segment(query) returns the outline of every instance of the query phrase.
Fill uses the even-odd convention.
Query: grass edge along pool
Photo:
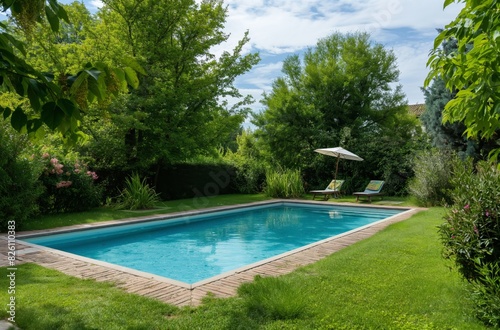
[[[296,202],[285,201],[261,203],[251,205],[225,208],[211,212],[198,212],[185,215],[170,216],[151,221],[143,221],[23,238],[27,242],[113,265],[170,279],[182,283],[198,284],[212,278],[233,273],[302,249],[350,232],[359,230],[409,210],[405,208],[347,206],[335,204]]]

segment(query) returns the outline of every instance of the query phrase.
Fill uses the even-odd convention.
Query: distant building
[[[426,108],[425,109],[425,104],[415,104],[411,105],[408,105],[408,109],[409,113],[414,115],[418,118],[420,118],[423,113],[425,112]]]

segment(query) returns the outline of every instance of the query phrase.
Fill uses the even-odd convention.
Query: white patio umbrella
[[[314,151],[322,154],[330,156],[337,157],[336,168],[334,179],[336,182],[336,178],[338,170],[338,166],[340,159],[345,159],[357,161],[363,161],[363,158],[362,158],[351,152],[341,147],[336,147],[334,148],[325,148],[315,149]]]

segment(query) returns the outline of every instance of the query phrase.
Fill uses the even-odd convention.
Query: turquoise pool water
[[[378,209],[362,207],[335,206],[298,203],[276,203],[267,205],[241,208],[199,215],[152,221],[22,239],[32,243],[158,275],[190,284],[260,261],[381,220],[405,211],[400,209]]]

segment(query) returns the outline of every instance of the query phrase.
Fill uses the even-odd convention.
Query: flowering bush
[[[445,248],[445,256],[454,259],[462,276],[472,283],[472,296],[476,304],[478,316],[488,324],[500,327],[500,303],[499,299],[500,287],[500,236],[500,172],[498,168],[485,162],[478,164],[476,173],[473,173],[473,164],[469,161],[462,166],[456,168],[452,182],[454,186],[453,197],[454,202],[447,213],[445,223],[440,226],[440,236]]]
[[[454,188],[453,196],[454,202],[446,216],[446,221],[440,228],[441,238],[444,244],[446,256],[454,258],[463,276],[470,281],[476,279],[479,273],[476,267],[477,259],[483,263],[500,262],[500,174],[497,168],[486,163],[480,163],[477,168],[477,174],[472,174],[472,165],[470,161],[465,163],[463,167],[458,167],[452,181]]]
[[[99,178],[96,173],[88,170],[85,164],[78,162],[62,161],[58,158],[45,153],[41,157],[41,161],[43,165],[43,171],[39,178],[45,188],[45,193],[39,198],[39,205],[41,213],[51,213],[81,211],[100,205],[102,194],[101,187],[94,182]]]

